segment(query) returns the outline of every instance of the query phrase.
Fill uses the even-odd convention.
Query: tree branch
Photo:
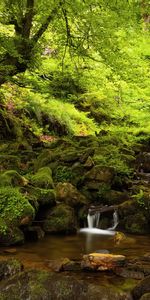
[[[37,43],[37,42],[46,30],[48,27],[50,23],[54,18],[58,10],[58,7],[55,7],[51,12],[51,13],[47,18],[44,23],[43,23],[39,29],[36,33],[31,40],[33,43],[33,44]]]

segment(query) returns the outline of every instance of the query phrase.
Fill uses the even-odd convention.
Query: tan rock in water
[[[135,239],[130,237],[127,237],[124,233],[120,232],[117,231],[114,236],[114,241],[115,245],[126,244],[133,244],[135,243]]]
[[[81,263],[81,267],[84,269],[94,270],[96,271],[111,270],[115,269],[117,267],[122,266],[124,265],[126,260],[125,256],[121,255],[108,254],[98,253],[90,253],[92,254],[84,255]]]

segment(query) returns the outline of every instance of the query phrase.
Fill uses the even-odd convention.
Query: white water
[[[80,232],[93,233],[93,234],[108,235],[114,235],[115,233],[115,231],[114,231],[118,224],[118,216],[117,211],[114,211],[113,216],[113,226],[105,230],[98,228],[99,226],[100,216],[100,212],[96,211],[95,214],[90,215],[90,210],[87,217],[88,227],[89,228],[84,228],[80,229]]]
[[[110,230],[115,230],[115,229],[117,226],[119,222],[118,217],[117,211],[114,211],[113,216],[113,226],[107,229]]]

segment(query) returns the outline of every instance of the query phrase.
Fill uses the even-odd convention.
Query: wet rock
[[[106,254],[100,253],[90,253],[92,254],[84,255],[81,263],[81,267],[84,269],[92,270],[96,271],[111,270],[112,270],[119,266],[123,266],[124,265],[126,260],[125,256],[121,255]]]
[[[67,233],[67,234],[71,233],[76,232],[77,228],[77,223],[76,221],[74,209],[64,204],[60,204],[58,205],[52,209],[46,212],[45,219],[44,217],[45,220],[43,224],[43,230],[48,233]]]
[[[150,293],[147,293],[143,295],[140,299],[141,300],[150,300]]]
[[[12,259],[5,261],[6,260],[1,260],[0,263],[0,280],[1,280],[14,275],[23,270],[23,266],[18,260],[14,259]]]
[[[25,232],[25,234],[26,240],[35,241],[36,241],[40,240],[44,238],[45,234],[44,232],[40,226],[30,226],[30,228],[29,226]]]
[[[26,300],[30,299],[41,300],[39,299],[48,300],[70,300],[74,299],[83,300],[118,300],[132,300],[130,293],[117,290],[111,286],[109,288],[106,286],[102,286],[98,283],[93,284],[87,281],[86,279],[82,280],[73,276],[68,275],[60,274],[44,271],[40,271],[34,270],[35,271],[22,272],[11,278],[2,282],[0,285],[0,300],[12,300],[21,299]]]
[[[87,203],[87,201],[86,197],[79,192],[75,186],[74,186],[70,183],[64,182],[66,183],[58,183],[56,187],[56,197],[57,201],[63,202],[64,203],[72,207],[78,207],[82,206]]]
[[[7,248],[9,249],[5,249],[4,252],[5,253],[10,254],[14,254],[18,251],[17,250],[16,248]]]
[[[150,293],[150,276],[149,276],[145,278],[136,286],[135,287],[132,292],[133,296],[134,299],[137,300],[141,298],[144,294],[149,293]]]
[[[67,258],[60,258],[62,259],[53,260],[49,260],[46,265],[47,265],[50,270],[52,271],[59,272],[64,270],[66,265],[69,265],[71,263],[69,259]]]

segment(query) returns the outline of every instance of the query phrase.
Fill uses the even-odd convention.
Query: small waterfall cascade
[[[88,228],[98,228],[99,227],[100,213],[100,212],[96,211],[98,212],[94,212],[96,213],[91,215],[90,213],[90,209],[89,212],[87,216]]]
[[[107,229],[108,230],[115,230],[115,229],[117,226],[119,222],[117,210],[115,210],[113,214],[113,226]]]
[[[99,228],[100,217],[101,215],[100,211],[96,211],[93,213],[92,214],[90,208],[87,216],[88,229],[89,227],[89,229],[94,228]],[[110,227],[106,230],[114,231],[118,224],[119,223],[117,210],[114,210],[113,214],[112,227]]]

